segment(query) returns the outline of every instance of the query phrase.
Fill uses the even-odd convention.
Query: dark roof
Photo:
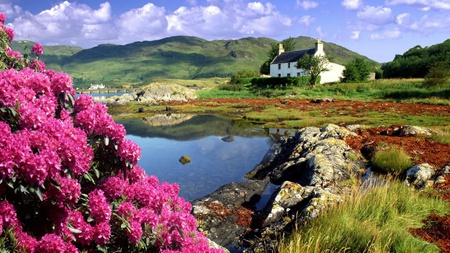
[[[313,55],[314,55],[315,51],[315,48],[311,48],[311,49],[300,50],[294,51],[290,51],[284,52],[279,55],[273,60],[271,64],[279,64],[283,63],[296,62],[306,54]]]

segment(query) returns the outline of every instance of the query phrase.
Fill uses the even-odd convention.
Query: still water
[[[229,119],[208,115],[197,115],[199,116],[176,114],[158,115],[153,117],[117,120],[117,122],[124,125],[127,131],[127,138],[137,143],[142,149],[142,157],[138,164],[144,168],[149,175],[156,175],[161,182],[177,183],[180,187],[180,195],[188,200],[195,200],[211,193],[221,186],[228,183],[245,181],[244,175],[251,170],[259,163],[272,144],[272,140],[269,136],[272,130],[265,129],[247,125]],[[183,154],[192,158],[190,163],[183,165],[178,160]]]

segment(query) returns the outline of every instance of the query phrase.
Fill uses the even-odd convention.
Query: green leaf
[[[82,231],[73,227],[70,225],[69,224],[68,228],[71,232],[75,234],[79,234],[83,232]]]
[[[100,178],[100,171],[96,168],[93,169],[95,174],[97,178]]]
[[[127,225],[126,223],[122,223],[121,226],[122,229],[124,229],[128,226]]]
[[[87,222],[89,222],[89,223],[95,220],[90,216],[87,218]]]
[[[35,191],[36,195],[42,203],[43,200],[43,194],[40,189],[39,186]]]

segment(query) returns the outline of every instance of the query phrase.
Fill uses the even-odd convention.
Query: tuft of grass
[[[335,206],[318,218],[297,229],[289,238],[284,238],[280,244],[278,249],[280,253],[290,253],[299,252],[308,253],[331,252],[441,252],[437,246],[415,237],[409,233],[408,229],[421,227],[423,219],[433,212],[440,214],[448,213],[450,209],[449,204],[439,198],[434,198],[419,192],[412,191],[402,183],[397,181],[392,181],[381,185],[377,184],[363,190],[355,190],[352,196],[343,203]]]
[[[412,167],[414,163],[409,155],[403,150],[396,147],[386,147],[378,146],[375,152],[370,161],[374,169],[376,169],[382,172],[391,174],[395,176],[398,176],[404,173],[408,168]]]
[[[449,145],[450,145],[450,126],[441,126],[443,127],[439,127],[435,128],[435,132],[432,134],[432,138],[434,141]]]

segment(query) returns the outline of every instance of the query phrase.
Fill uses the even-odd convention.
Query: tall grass
[[[432,212],[440,214],[450,212],[449,204],[442,200],[425,195],[419,192],[415,192],[408,188],[402,182],[392,181],[385,184],[371,187],[364,190],[356,190],[352,196],[345,202],[332,208],[326,213],[297,230],[294,234],[280,243],[279,253],[295,253],[300,252],[304,253],[335,252],[439,252],[438,247],[413,236],[408,232],[408,228],[416,228],[422,225],[421,221]]]
[[[403,150],[395,146],[391,146],[393,147],[381,148],[377,147],[377,149],[371,159],[371,163],[374,168],[383,172],[392,174],[398,176],[402,174],[409,168],[413,166],[413,162],[411,157]]]

